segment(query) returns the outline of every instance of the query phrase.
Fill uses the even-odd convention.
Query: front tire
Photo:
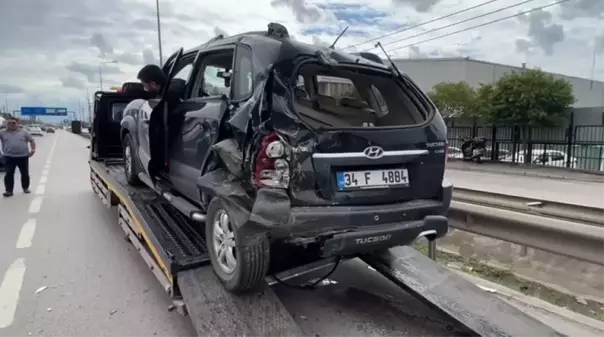
[[[136,153],[134,149],[134,143],[130,134],[126,134],[123,141],[124,170],[126,179],[128,183],[133,186],[140,186],[141,182],[138,177],[140,171],[137,162],[138,158],[136,157]]]
[[[208,251],[214,272],[227,291],[235,293],[245,292],[253,289],[261,283],[266,276],[269,267],[270,253],[268,238],[263,234],[256,236],[250,236],[242,235],[241,230],[229,211],[222,199],[215,197],[210,203],[207,214],[205,230]]]

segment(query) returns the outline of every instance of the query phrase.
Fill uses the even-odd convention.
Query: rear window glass
[[[300,68],[296,89],[296,110],[306,121],[315,126],[339,128],[354,127],[384,127],[403,126],[419,124],[425,121],[427,113],[422,105],[418,103],[417,93],[407,87],[405,83],[388,75],[379,73],[363,73],[352,70],[328,69],[318,65],[311,65]]]
[[[123,112],[127,105],[127,103],[119,102],[118,104],[117,102],[111,104],[111,112],[112,120],[115,121],[121,121],[123,117]]]

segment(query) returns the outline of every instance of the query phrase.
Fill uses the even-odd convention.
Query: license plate
[[[408,169],[391,169],[389,170],[379,170],[357,171],[337,172],[337,186],[339,190],[362,189],[387,188],[394,187],[406,187],[410,185],[408,173]]]

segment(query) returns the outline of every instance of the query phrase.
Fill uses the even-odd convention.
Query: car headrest
[[[186,92],[186,81],[183,79],[172,79],[170,82],[167,95],[168,94],[172,98],[183,98]]]
[[[137,95],[144,94],[145,92],[142,83],[132,82],[127,82],[122,85],[122,87],[121,91],[129,95]]]

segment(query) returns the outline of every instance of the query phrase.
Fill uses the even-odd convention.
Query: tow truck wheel
[[[126,134],[124,138],[123,144],[124,162],[124,170],[127,181],[130,185],[136,186],[140,185],[140,181],[138,177],[139,171],[136,160],[133,142],[130,134]]]
[[[246,237],[242,235],[238,225],[225,206],[224,200],[214,197],[209,206],[206,219],[205,232],[210,258],[214,272],[227,290],[231,292],[244,292],[252,289],[265,279],[269,266],[270,255],[268,237]]]

